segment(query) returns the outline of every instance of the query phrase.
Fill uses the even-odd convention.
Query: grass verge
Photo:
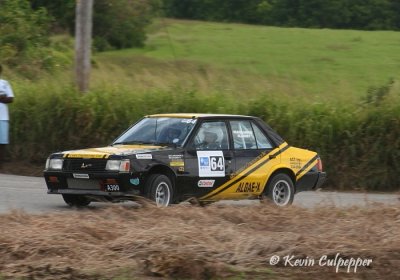
[[[279,279],[283,278],[300,279],[358,279],[395,279],[400,258],[400,241],[397,236],[400,229],[400,211],[398,207],[371,205],[367,208],[324,208],[306,209],[293,207],[281,208],[264,205],[245,207],[214,205],[204,208],[182,205],[161,209],[145,203],[138,207],[131,205],[111,206],[100,209],[72,210],[61,213],[33,215],[18,211],[0,215],[1,228],[0,241],[0,270],[5,279],[25,278],[34,279],[75,279],[83,277],[87,279],[148,279],[154,277],[164,277],[178,279],[219,279],[227,277],[233,279]],[[318,259],[325,255],[328,259],[334,259],[337,253],[342,259],[360,258],[373,260],[367,267],[358,267],[356,272],[347,272],[345,267],[340,267],[338,273],[334,266],[318,266],[291,267],[282,260],[287,256],[293,256],[293,262],[297,259]],[[275,255],[282,259],[276,266],[270,265],[270,258]]]

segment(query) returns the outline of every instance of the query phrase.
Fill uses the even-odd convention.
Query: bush
[[[170,91],[134,92],[121,88],[108,88],[95,90],[85,95],[79,94],[73,87],[56,82],[53,87],[48,83],[44,86],[35,86],[20,87],[15,90],[24,93],[23,98],[17,98],[11,109],[11,141],[10,150],[12,158],[42,162],[52,152],[69,149],[107,145],[131,124],[143,116],[149,114],[171,112],[192,112],[245,114],[259,116],[272,126],[289,144],[317,151],[321,156],[328,174],[327,185],[338,189],[361,188],[372,190],[396,190],[400,185],[400,107],[399,97],[388,93],[376,103],[365,103],[364,100],[358,105],[309,104],[305,101],[290,101],[260,97],[244,102],[237,102],[234,96],[218,92],[206,96],[198,93],[179,90]],[[382,90],[376,89],[379,97]]]
[[[32,10],[27,0],[0,0],[1,7],[0,12],[0,62],[15,68],[25,75],[30,75],[39,69],[45,69],[51,66],[51,55],[47,48],[49,44],[48,29],[50,18],[48,17],[45,9],[40,9],[36,11]]]
[[[159,0],[120,0],[116,1],[110,0],[95,0],[93,10],[93,46],[99,51],[136,47],[143,47],[146,37],[145,29],[159,10]],[[36,9],[46,8],[55,19],[53,23],[53,30],[69,30],[72,35],[75,28],[74,24],[75,20],[75,0],[31,0],[32,7]]]
[[[121,0],[117,1],[107,0],[96,0],[94,3],[93,30],[93,35],[95,42],[102,43],[98,45],[100,51],[104,49],[104,40],[112,47],[118,49],[134,47],[142,47],[146,38],[145,28],[151,23],[151,20],[155,14],[158,6],[156,0],[143,0],[139,1],[135,0]]]

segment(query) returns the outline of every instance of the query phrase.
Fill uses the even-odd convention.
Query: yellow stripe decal
[[[286,142],[279,147],[273,150],[269,153],[256,162],[252,164],[249,166],[239,174],[219,187],[208,194],[200,198],[200,199],[204,200],[209,199],[214,196],[224,191],[245,178],[256,170],[260,168],[266,164],[273,158],[280,154],[286,150],[290,147]],[[272,156],[271,158],[269,157]]]
[[[296,181],[300,179],[302,177],[311,169],[317,164],[318,155],[316,155],[299,170],[296,174]]]
[[[98,158],[104,159],[109,157],[109,155],[107,154],[78,154],[73,153],[69,154],[65,154],[64,157],[65,158],[95,158],[100,159]]]

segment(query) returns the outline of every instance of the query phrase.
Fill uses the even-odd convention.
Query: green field
[[[254,96],[261,94],[284,95],[288,97],[299,97],[314,98],[318,101],[342,100],[353,101],[366,93],[369,87],[383,85],[391,78],[396,78],[400,72],[400,32],[376,32],[318,29],[283,28],[235,24],[209,23],[192,21],[160,20],[151,29],[145,49],[131,49],[98,54],[95,58],[104,68],[113,67],[117,71],[126,73],[119,78],[133,78],[134,87],[152,86],[161,88],[176,86],[209,92],[214,90]],[[94,72],[95,80],[100,73]],[[107,70],[103,70],[103,79]],[[122,65],[124,70],[117,68]]]

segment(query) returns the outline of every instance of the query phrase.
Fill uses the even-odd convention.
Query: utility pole
[[[89,84],[91,67],[90,59],[91,55],[92,24],[93,0],[76,0],[76,10],[75,41],[75,76],[77,85],[80,92],[87,92],[89,88]]]

